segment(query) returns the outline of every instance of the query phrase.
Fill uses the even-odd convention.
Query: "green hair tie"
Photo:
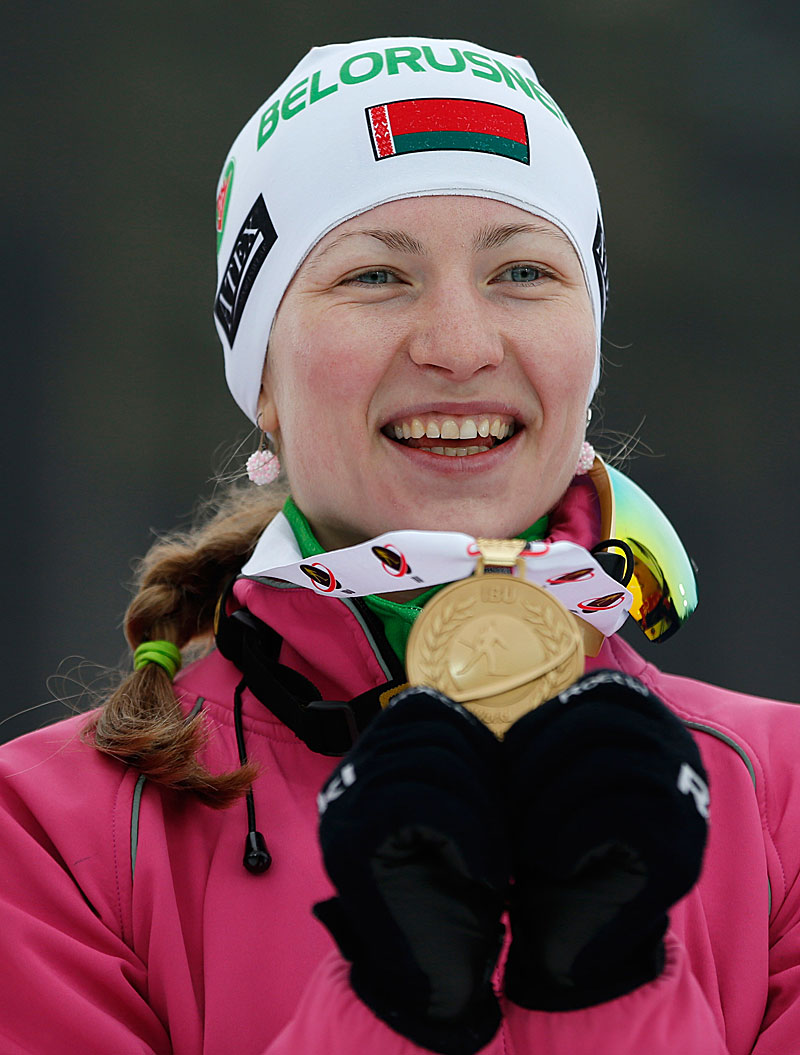
[[[156,663],[166,671],[169,677],[173,679],[177,671],[181,668],[182,662],[180,649],[174,643],[164,640],[142,642],[136,649],[133,662],[135,670],[139,670],[151,663]]]

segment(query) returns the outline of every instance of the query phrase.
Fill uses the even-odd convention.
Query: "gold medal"
[[[477,540],[477,545],[481,555],[474,576],[448,586],[426,603],[409,636],[405,667],[411,684],[434,687],[468,709],[500,739],[520,716],[561,692],[584,673],[584,653],[581,633],[575,619],[553,595],[525,578],[524,540]],[[486,569],[509,569],[505,573]],[[518,575],[509,574],[516,565]]]

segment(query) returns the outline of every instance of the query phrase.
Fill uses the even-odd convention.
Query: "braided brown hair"
[[[209,648],[213,640],[213,621],[216,604],[226,583],[238,572],[252,552],[260,534],[282,506],[287,492],[281,484],[263,489],[237,484],[208,506],[200,524],[192,530],[167,536],[154,544],[139,565],[137,579],[138,590],[125,615],[125,633],[132,650],[146,640],[166,640],[197,653]],[[207,805],[223,809],[246,791],[258,770],[252,762],[232,772],[213,775],[197,760],[206,735],[202,712],[187,721],[177,703],[170,677],[160,666],[151,663],[128,675],[84,728],[83,737],[100,751],[129,764],[151,780],[168,787],[192,791]]]

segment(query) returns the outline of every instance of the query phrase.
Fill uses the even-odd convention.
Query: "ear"
[[[259,427],[262,431],[274,434],[279,428],[278,414],[273,392],[273,385],[267,356],[265,360],[258,402],[258,415],[257,420]]]

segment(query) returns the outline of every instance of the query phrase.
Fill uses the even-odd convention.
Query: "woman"
[[[313,50],[243,129],[224,165],[217,196],[218,278],[215,312],[233,397],[279,448],[291,493],[240,491],[195,535],[158,544],[148,557],[126,627],[137,667],[101,712],[40,731],[3,748],[4,1051],[191,1052],[591,1052],[788,1053],[800,1034],[800,847],[795,836],[800,796],[790,777],[800,719],[792,707],[747,698],[660,673],[615,636],[625,602],[652,637],[686,617],[645,582],[670,557],[630,538],[624,561],[589,552],[609,536],[611,492],[621,501],[625,479],[609,474],[584,446],[587,413],[600,371],[599,338],[606,293],[602,221],[591,171],[571,127],[526,63],[464,42],[415,39],[368,40]],[[410,636],[444,642],[454,618],[437,617],[436,586],[522,562],[514,576],[486,580],[487,601],[539,567],[546,597],[578,584],[561,616],[570,657],[587,656],[542,704],[494,735],[479,719],[494,679],[529,655],[512,645],[522,617],[490,618],[442,680],[449,692],[403,688],[421,653]],[[177,673],[183,649],[216,633],[217,648]],[[249,465],[255,481],[276,475],[273,453],[260,449]],[[508,559],[475,538],[525,539]],[[451,702],[463,687],[470,710]]]

